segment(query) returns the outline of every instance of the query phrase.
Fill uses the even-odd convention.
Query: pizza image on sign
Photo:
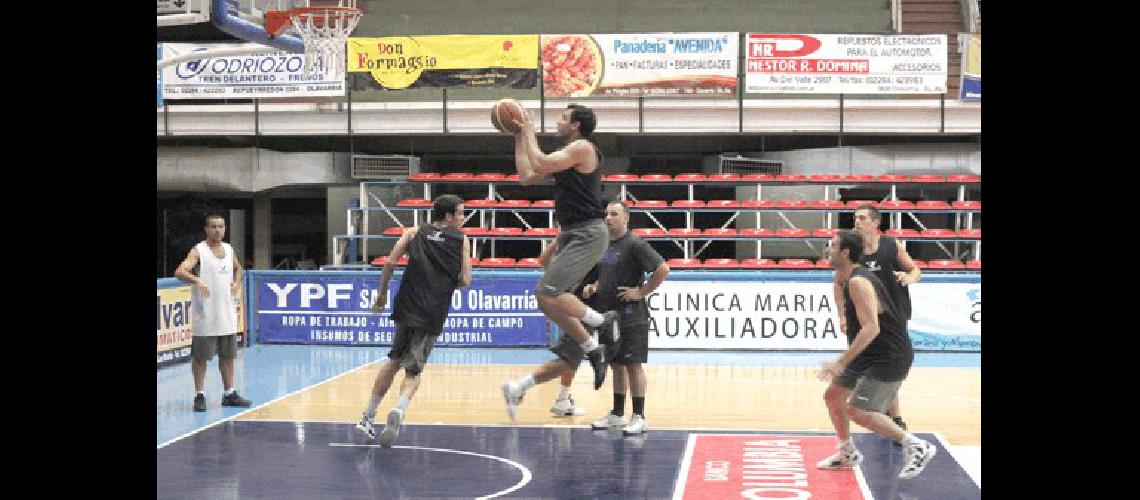
[[[601,81],[604,65],[601,51],[595,41],[589,35],[543,35],[541,46],[541,55],[543,75],[544,94],[548,96],[558,96],[579,97],[591,95]]]

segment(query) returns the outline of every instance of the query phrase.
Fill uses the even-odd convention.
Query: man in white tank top
[[[233,377],[233,366],[237,353],[237,309],[240,302],[239,296],[242,268],[230,245],[221,241],[225,233],[225,221],[221,215],[208,215],[205,228],[206,239],[190,250],[185,260],[180,264],[175,273],[177,278],[192,285],[192,331],[191,360],[196,394],[193,405],[194,411],[201,412],[206,410],[204,383],[207,362],[217,354],[225,391],[222,400],[222,406],[248,407],[252,402],[241,397],[234,388]]]

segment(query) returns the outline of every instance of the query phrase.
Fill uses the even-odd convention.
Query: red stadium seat
[[[799,228],[781,228],[775,233],[778,237],[801,238],[810,236],[810,232],[805,229]]]
[[[523,258],[518,260],[515,265],[517,267],[541,267],[541,263],[539,259],[531,257],[532,258]]]
[[[912,260],[916,268],[922,269],[926,269],[928,266],[926,262],[921,260],[913,259]]]
[[[770,229],[764,228],[743,228],[739,230],[739,235],[745,237],[754,237],[758,238],[765,237],[771,237],[776,234]]]
[[[809,180],[813,182],[840,182],[842,179],[842,177],[838,175],[826,174],[818,174],[809,176]]]
[[[812,237],[828,238],[832,238],[838,233],[838,229],[823,228],[819,228],[812,231]]]
[[[398,202],[396,206],[403,207],[432,207],[434,204],[432,200],[422,199],[406,199]]]
[[[890,229],[885,232],[886,235],[898,238],[915,238],[920,237],[920,233],[914,229],[907,229]]]
[[[670,228],[667,232],[668,235],[673,236],[698,236],[702,233],[700,229],[692,228]]]
[[[771,181],[775,180],[775,175],[767,174],[746,174],[742,176],[742,181],[753,182],[764,182]]]
[[[491,228],[488,233],[492,236],[521,236],[523,232],[523,228],[513,227],[499,227],[495,228]]]
[[[668,174],[644,174],[639,177],[639,182],[668,182],[672,180],[672,177]]]
[[[771,200],[745,200],[740,203],[742,208],[771,208],[775,206],[775,202]]]
[[[375,266],[382,266],[388,261],[388,256],[379,256],[374,259],[371,264]],[[406,255],[396,261],[395,265],[400,266],[404,266],[408,264],[408,256]]]
[[[951,175],[947,176],[947,181],[955,183],[971,183],[980,182],[980,176],[969,174],[958,174],[956,175]]]
[[[947,202],[938,200],[927,200],[925,201],[919,201],[915,204],[915,208],[919,210],[948,210],[950,206]]]
[[[709,200],[706,204],[706,208],[739,208],[742,204],[738,201],[734,200]]]
[[[643,238],[648,237],[664,237],[667,233],[663,229],[657,228],[637,228],[633,230],[634,234],[638,236]]]
[[[440,180],[473,180],[475,175],[472,173],[449,173],[442,176]]]
[[[668,208],[668,202],[661,200],[642,200],[633,204],[633,208]]]
[[[962,229],[957,232],[957,236],[960,238],[968,238],[972,239],[974,238],[981,239],[981,229]]]
[[[440,179],[443,175],[439,173],[419,173],[408,176],[408,181],[431,181]]]
[[[776,176],[776,181],[785,182],[801,182],[809,180],[806,175],[794,174],[780,174]]]
[[[814,267],[814,264],[809,259],[795,258],[789,258],[785,259],[781,259],[777,264],[777,268],[788,269],[809,269]]]
[[[504,181],[509,182],[518,182],[519,180],[519,175],[517,174],[510,174],[505,177]]]
[[[738,174],[733,174],[713,174],[708,176],[708,181],[715,182],[734,182],[739,181],[743,178]]]
[[[706,206],[706,202],[702,200],[676,200],[670,205],[674,208],[702,208]]]
[[[713,259],[707,259],[702,263],[702,267],[708,269],[728,269],[740,267],[739,263],[736,259],[718,258]]]
[[[508,267],[514,267],[516,263],[516,259],[507,257],[500,257],[496,258],[485,258],[478,262],[476,265],[480,267],[495,267],[499,268]]]
[[[776,206],[779,208],[795,209],[802,208],[806,208],[810,207],[810,202],[803,200],[782,200],[778,201]]]
[[[536,200],[531,203],[530,208],[554,208],[554,200]]]
[[[525,236],[537,236],[541,237],[552,236],[557,236],[558,232],[559,232],[558,228],[546,228],[536,227],[531,229],[525,230],[522,234]]]
[[[483,236],[489,234],[489,230],[485,228],[479,227],[461,227],[459,230],[465,234],[472,236]]]
[[[672,269],[695,269],[701,267],[701,263],[699,259],[690,259],[675,258],[667,260],[667,265]]]
[[[383,232],[384,235],[390,235],[399,236],[403,234],[404,228],[402,227],[388,227]]]
[[[920,237],[925,238],[954,238],[956,235],[954,230],[948,229],[925,229],[920,233]]]
[[[482,173],[474,175],[474,180],[485,181],[501,181],[506,179],[506,174],[502,173]]]
[[[605,177],[605,180],[611,182],[632,182],[637,181],[639,175],[633,174],[612,174]]]
[[[911,182],[936,183],[942,183],[946,182],[945,177],[940,175],[916,175],[912,177]]]
[[[741,260],[741,267],[748,269],[769,269],[776,268],[777,264],[772,259],[762,258],[751,258]]]
[[[846,204],[844,202],[836,200],[817,200],[811,202],[810,207],[816,209],[823,209],[828,210],[841,209],[846,207]]]
[[[889,200],[879,203],[878,209],[883,210],[911,210],[915,209],[915,204],[912,202],[904,200],[895,201]]]
[[[856,209],[861,206],[870,206],[878,208],[879,204],[877,201],[869,200],[851,200],[846,203],[847,207],[851,209]]]
[[[705,182],[708,178],[705,174],[699,173],[683,173],[677,174],[674,178],[675,181],[692,182]]]
[[[852,174],[843,176],[843,181],[848,182],[874,182],[876,178],[872,175]]]
[[[971,260],[966,262],[966,268],[969,269],[981,269],[982,266],[980,261],[976,260]]]
[[[974,210],[981,210],[982,206],[982,202],[973,200],[966,200],[962,201],[954,201],[951,206],[955,209]]]
[[[927,269],[937,270],[942,269],[965,269],[966,265],[962,262],[957,260],[932,260],[927,263],[928,265]]]
[[[471,199],[464,202],[465,208],[471,209],[472,208],[477,208],[494,207],[497,203],[497,201],[492,199]]]
[[[718,228],[707,228],[702,231],[702,235],[713,237],[733,237],[737,236],[738,232],[735,228],[726,228],[722,229]]]
[[[507,200],[502,200],[498,202],[497,206],[507,208],[522,208],[529,207],[532,203],[528,200],[522,199],[511,199]]]
[[[877,177],[877,181],[879,182],[900,183],[909,181],[910,177],[905,175],[889,174],[885,174]]]
[[[815,266],[813,267],[820,268],[831,268],[831,264],[829,259],[820,259],[815,262]]]

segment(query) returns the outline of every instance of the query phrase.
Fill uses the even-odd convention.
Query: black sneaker
[[[199,393],[195,397],[193,403],[193,410],[196,412],[203,412],[207,410],[206,403],[204,395]]]
[[[229,395],[224,395],[222,399],[222,406],[239,407],[249,407],[252,403],[251,401],[243,398],[235,391]]]
[[[589,352],[587,356],[589,362],[594,371],[594,390],[600,389],[605,380],[607,369],[607,364],[604,356],[605,346],[598,346],[597,348]]]
[[[620,318],[619,313],[614,309],[603,314],[603,322],[596,330],[598,334],[598,342],[604,344],[614,344],[620,341],[620,328],[619,324]]]
[[[894,423],[900,427],[905,431],[907,430],[907,426],[901,417],[894,417],[893,419]],[[893,441],[893,445],[901,447],[902,443],[898,441]]]

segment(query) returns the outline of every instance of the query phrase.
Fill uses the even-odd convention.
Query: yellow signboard
[[[355,90],[362,90],[379,88],[388,90],[423,87],[492,87],[533,88],[537,83],[538,35],[443,35],[435,36],[364,38],[349,38],[347,49],[347,68]],[[361,78],[368,75],[372,78]]]

